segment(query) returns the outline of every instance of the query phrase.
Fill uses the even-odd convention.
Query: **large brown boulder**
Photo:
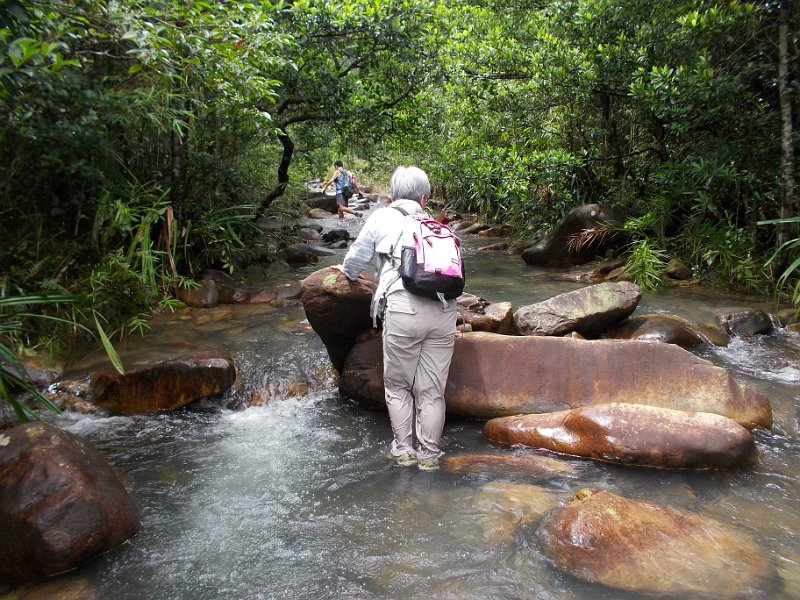
[[[748,428],[772,426],[772,414],[769,400],[762,394],[735,381],[729,371],[714,365],[677,346],[652,342],[605,340],[590,341],[564,338],[528,336],[506,336],[482,332],[458,334],[445,393],[448,415],[485,419],[528,413],[554,412],[599,403],[622,402],[657,406],[690,412],[707,412],[723,415]],[[377,406],[383,406],[381,339],[377,337],[357,343],[350,354],[340,379],[340,391],[346,396]]]
[[[348,354],[358,339],[368,335],[373,326],[369,311],[374,285],[369,279],[361,278],[354,282],[349,281],[337,267],[327,267],[313,273],[301,282],[300,296],[309,322],[316,333],[320,336],[337,371],[341,372]],[[493,303],[465,292],[459,297],[458,302],[462,309],[458,314],[476,331],[487,331],[510,335],[517,333],[513,320],[513,308],[509,302]]]
[[[325,345],[334,367],[339,373],[343,369],[345,360],[356,341],[360,333],[373,327],[369,311],[374,286],[372,282],[362,278],[354,282],[347,279],[342,271],[334,267],[329,267],[314,272],[302,281],[300,296],[309,323]]]
[[[528,265],[558,266],[562,267],[582,264],[605,254],[607,250],[615,248],[625,241],[624,234],[612,232],[608,234],[595,236],[592,243],[583,245],[579,248],[570,249],[569,241],[572,236],[607,223],[617,227],[623,224],[624,216],[610,206],[598,204],[584,204],[573,209],[541,240],[522,252],[521,257]]]
[[[128,414],[137,414],[158,410],[175,410],[202,398],[220,396],[230,389],[236,378],[235,365],[229,352],[187,344],[168,344],[164,343],[123,351],[119,353],[125,370],[124,374],[118,373],[107,359],[86,368],[90,374],[94,404],[113,413]]]
[[[594,405],[553,413],[521,415],[491,419],[485,424],[483,432],[487,440],[506,445],[518,445],[618,464],[667,468],[720,469],[748,466],[756,460],[757,450],[752,436],[747,429],[726,417],[709,413],[690,413],[640,404],[611,403]]]
[[[771,586],[774,574],[757,544],[749,537],[709,518],[665,506],[629,499],[604,491],[584,490],[543,521],[539,531],[544,550],[559,568],[580,579],[635,593],[682,598],[725,599],[743,597]]]
[[[522,335],[559,336],[575,331],[586,337],[596,337],[611,325],[623,320],[634,312],[642,296],[642,290],[631,282],[604,282],[555,296],[545,301],[519,308],[514,314],[514,321],[518,330]]]
[[[87,442],[50,424],[38,422],[18,426],[0,433],[0,522],[2,526],[2,542],[0,546],[0,579],[7,581],[31,581],[72,569],[118,545],[138,532],[141,525],[137,509],[131,496],[107,461]]]

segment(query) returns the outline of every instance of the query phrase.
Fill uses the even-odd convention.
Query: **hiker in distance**
[[[330,178],[323,184],[322,191],[323,194],[330,185],[335,183],[335,188],[336,192],[335,197],[339,221],[343,221],[345,212],[352,214],[358,217],[358,213],[352,209],[349,208],[348,203],[349,198],[352,194],[352,190],[348,196],[348,185],[354,187],[348,172],[344,167],[341,160],[334,161],[334,170]]]
[[[444,392],[453,353],[456,328],[456,300],[446,300],[441,293],[435,298],[421,296],[407,290],[399,272],[402,247],[414,245],[406,221],[416,214],[425,215],[423,210],[432,189],[425,172],[414,166],[397,168],[391,179],[390,192],[393,201],[389,206],[376,210],[367,220],[357,238],[348,251],[340,268],[348,279],[354,281],[360,273],[377,264],[379,276],[371,307],[373,322],[380,318],[384,322],[382,331],[385,399],[394,435],[389,456],[402,466],[416,465],[423,470],[437,469],[442,452],[440,444],[445,418]]]

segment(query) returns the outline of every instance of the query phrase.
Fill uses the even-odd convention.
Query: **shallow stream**
[[[239,372],[233,397],[203,402],[174,413],[135,417],[106,417],[66,414],[58,419],[61,426],[94,442],[129,482],[143,514],[143,530],[133,540],[61,579],[67,587],[78,581],[100,599],[404,599],[632,599],[638,596],[587,584],[554,569],[545,559],[532,525],[511,528],[506,543],[488,543],[485,528],[503,519],[503,507],[484,500],[482,488],[492,481],[538,484],[565,500],[583,487],[597,487],[633,498],[670,505],[711,517],[755,537],[776,572],[776,586],[743,597],[800,598],[800,507],[799,464],[800,336],[782,333],[733,342],[725,348],[703,347],[697,353],[731,370],[739,380],[765,393],[772,402],[775,427],[755,434],[762,456],[753,468],[728,472],[677,472],[625,468],[574,459],[575,475],[543,481],[530,478],[432,472],[397,467],[385,458],[390,436],[388,417],[339,398],[325,349],[316,335],[295,327],[305,318],[301,307],[274,308],[264,305],[231,305],[210,309],[193,309],[158,319],[145,341],[193,340],[231,350]],[[491,242],[477,237],[467,241],[468,291],[493,301],[511,301],[516,308],[583,285],[557,279],[551,273],[527,267],[518,256],[478,253],[473,248]],[[769,302],[690,288],[645,294],[637,312],[673,313],[703,324],[729,307],[775,309]],[[501,451],[482,440],[482,422],[447,420],[443,445],[449,454]],[[342,261],[340,254],[285,277],[297,280],[321,266]],[[237,411],[223,408],[238,397],[253,407]]]

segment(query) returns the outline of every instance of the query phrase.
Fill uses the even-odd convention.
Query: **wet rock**
[[[470,418],[490,418],[520,414],[553,412],[600,403],[623,402],[656,406],[691,412],[709,412],[726,416],[748,428],[772,426],[772,413],[769,401],[764,395],[737,382],[729,372],[674,345],[649,342],[608,340],[588,341],[555,337],[507,336],[481,332],[463,333],[457,337],[445,394],[448,414]],[[341,393],[372,406],[383,407],[381,340],[377,337],[357,343],[348,357],[340,379]]]
[[[518,454],[505,452],[496,454],[473,454],[449,455],[441,459],[441,467],[444,471],[488,474],[508,476],[546,478],[561,476],[572,476],[576,475],[576,469],[571,463],[549,457],[536,454]]]
[[[570,266],[584,263],[604,254],[610,248],[614,248],[625,241],[621,234],[610,234],[597,237],[594,243],[584,246],[579,250],[571,251],[568,244],[571,237],[584,231],[593,229],[605,223],[617,226],[622,225],[623,219],[622,215],[610,206],[595,204],[585,204],[572,209],[553,230],[540,241],[525,249],[520,256],[528,265],[559,266]]]
[[[484,229],[482,229],[477,233],[481,237],[506,237],[510,235],[511,231],[510,227],[503,225],[490,225]]]
[[[606,337],[613,339],[634,339],[646,341],[655,341],[674,344],[688,349],[702,344],[709,343],[722,347],[728,343],[728,338],[719,329],[700,326],[678,316],[659,314],[644,314],[631,317],[618,326],[606,332]]]
[[[557,505],[557,497],[553,492],[535,485],[496,482],[485,485],[474,497],[473,506],[478,512],[478,522],[484,534],[484,542],[491,546],[511,543],[515,534],[520,527],[533,525],[540,521],[545,514]]]
[[[47,423],[37,422],[17,426],[0,433],[0,517],[3,531],[3,541],[0,545],[0,579],[8,581],[31,581],[72,569],[118,545],[137,533],[141,526],[137,509],[131,496],[106,460],[88,443]]]
[[[558,336],[575,330],[585,337],[594,337],[600,334],[609,326],[626,318],[635,310],[642,295],[641,289],[634,284],[626,282],[604,282],[553,297],[543,302],[522,307],[514,313],[514,322],[521,335]]]
[[[463,218],[450,224],[449,225],[452,231],[462,233],[471,228],[475,223],[472,219]]]
[[[508,249],[508,242],[500,242],[479,248],[479,252],[506,252]]]
[[[332,212],[331,211],[319,208],[312,208],[307,214],[307,218],[312,219],[325,219],[331,216]],[[334,214],[336,211],[335,206],[333,212]]]
[[[88,579],[63,576],[42,583],[18,587],[9,595],[0,595],[0,600],[104,600],[103,596],[92,584]],[[4,593],[0,584],[0,594]]]
[[[46,387],[58,381],[63,376],[63,365],[57,363],[47,356],[38,354],[33,356],[25,355],[20,357],[21,365],[25,371],[21,372],[17,365],[11,364],[6,364],[5,368],[17,376],[28,380],[36,386],[41,388]]]
[[[250,302],[253,304],[264,303],[269,303],[277,298],[277,293],[274,287],[262,290],[251,296]]]
[[[439,212],[436,216],[436,220],[444,224],[448,224],[461,219],[461,215],[456,210],[449,208],[445,208]]]
[[[324,234],[321,238],[327,243],[332,243],[342,241],[342,240],[347,241],[351,239],[349,231],[343,228],[337,228],[329,231]]]
[[[337,208],[335,196],[319,192],[311,192],[302,195],[301,198],[306,205],[312,210],[317,209],[328,212],[328,216],[337,212]],[[311,218],[311,211],[309,211],[308,217]]]
[[[218,285],[219,293],[219,304],[232,304],[247,303],[251,301],[251,293],[243,289],[226,285]]]
[[[460,323],[462,318],[470,327],[470,331],[483,331],[497,333],[505,335],[518,335],[517,329],[513,317],[513,308],[510,302],[493,303],[481,299],[471,304],[458,317]]]
[[[334,245],[329,245],[321,246],[313,244],[305,244],[305,247],[301,249],[307,253],[312,254],[317,257],[323,257],[332,256],[336,253],[331,249],[335,247]],[[317,262],[315,259],[313,263]]]
[[[766,334],[774,332],[774,326],[769,314],[763,311],[758,310],[756,311],[745,311],[720,314],[719,320],[721,325],[727,333],[733,336],[748,337],[760,334]]]
[[[664,269],[663,273],[671,279],[684,281],[692,279],[692,270],[684,263],[680,259],[672,258]]]
[[[341,371],[345,361],[359,334],[372,327],[369,309],[374,284],[360,277],[356,282],[350,282],[341,271],[333,267],[328,267],[314,272],[302,281],[300,297],[309,322],[324,343],[336,371]]]
[[[216,281],[212,279],[200,282],[199,286],[190,288],[178,287],[174,288],[174,296],[179,300],[188,306],[199,308],[209,308],[217,305],[219,301],[219,292]]]
[[[276,298],[280,300],[299,298],[301,293],[301,286],[300,282],[287,282],[285,283],[277,284],[274,288],[276,294]]]
[[[610,258],[591,262],[571,270],[564,275],[564,279],[575,281],[597,282],[607,279],[610,273],[623,267],[625,263],[625,259],[621,258]]]
[[[119,374],[108,361],[85,366],[73,365],[73,369],[88,370],[91,376],[94,404],[113,413],[136,414],[159,410],[175,410],[202,398],[219,396],[225,393],[233,384],[236,374],[232,357],[229,352],[187,344],[181,345],[164,343],[120,352],[120,357],[125,368],[125,375]]]
[[[481,223],[473,223],[459,230],[462,234],[472,234],[477,235],[481,232],[490,228],[491,227],[489,224]]]
[[[285,260],[290,265],[294,267],[317,263],[318,261],[318,254],[311,249],[308,244],[300,243],[298,244],[294,244],[282,250],[279,254],[281,259]]]
[[[340,370],[339,389],[341,395],[362,402],[370,407],[386,410],[383,381],[382,341],[379,336],[373,336],[355,343],[343,359],[342,366]]]
[[[665,506],[625,498],[605,491],[583,490],[565,505],[543,521],[538,533],[545,551],[557,566],[572,575],[589,582],[602,584],[615,589],[649,595],[688,598],[729,599],[752,596],[754,592],[770,586],[774,575],[758,545],[748,536],[709,518]]]
[[[747,429],[726,417],[709,413],[691,413],[640,404],[609,403],[546,414],[531,414],[491,419],[484,426],[484,436],[491,441],[506,445],[519,445],[607,462],[627,465],[682,469],[724,469],[748,466],[756,461],[757,451],[752,435]]]
[[[299,230],[298,235],[299,239],[304,241],[315,242],[321,240],[322,236],[318,230],[314,228],[304,227]]]

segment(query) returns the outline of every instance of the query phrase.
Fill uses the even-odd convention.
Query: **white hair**
[[[431,189],[428,177],[424,171],[414,166],[400,166],[395,171],[392,176],[390,183],[390,193],[393,200],[404,199],[413,200],[419,202],[425,197],[429,197]]]

